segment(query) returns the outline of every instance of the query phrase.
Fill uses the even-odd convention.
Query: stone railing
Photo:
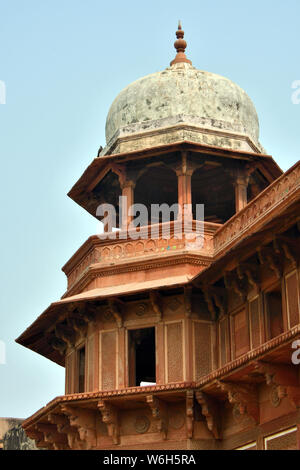
[[[275,181],[254,199],[243,209],[222,226],[218,230],[215,234],[214,239],[214,255],[217,255],[239,238],[251,227],[251,228],[269,213],[281,205],[285,203],[287,199],[291,200],[293,195],[300,189],[300,161]]]
[[[185,235],[179,222],[170,222],[169,232],[166,224],[158,224],[155,226],[148,226],[142,227],[139,233],[139,238],[134,239],[133,234],[129,232],[126,234],[120,231],[109,234],[107,239],[102,239],[96,236],[91,237],[88,243],[84,244],[65,266],[63,270],[66,274],[68,278],[68,288],[74,284],[85,272],[92,264],[103,264],[103,265],[151,256],[163,256],[168,255],[173,252],[182,250],[199,254],[208,257],[213,256],[213,235],[220,226],[219,224],[205,222],[201,231],[196,227],[196,223],[194,220],[191,227]]]

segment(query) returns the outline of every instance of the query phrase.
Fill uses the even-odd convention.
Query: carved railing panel
[[[215,232],[220,226],[219,224],[205,223],[203,233],[196,234],[197,227],[194,220],[193,225],[187,236],[176,229],[176,224],[170,223],[170,236],[166,238],[167,232],[163,232],[165,224],[160,224],[151,233],[151,226],[143,227],[140,238],[134,240],[129,236],[123,240],[122,236],[122,232],[117,232],[116,239],[110,239],[104,240],[98,239],[94,239],[93,244],[88,253],[86,253],[68,274],[68,287],[71,287],[86,271],[93,264],[105,264],[118,261],[136,259],[153,255],[167,255],[175,251],[186,250],[184,251],[196,252],[205,256],[213,256],[213,236]],[[149,234],[149,238],[145,238],[145,233]]]
[[[253,225],[254,225],[263,217],[280,205],[287,199],[291,199],[292,195],[300,189],[300,161],[290,169],[290,170],[275,181],[254,199],[243,209],[233,217],[218,230],[214,236],[214,254],[216,255],[228,247],[233,241],[239,237],[248,229]]]

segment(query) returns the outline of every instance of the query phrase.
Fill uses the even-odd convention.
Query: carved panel
[[[259,297],[257,297],[249,302],[249,312],[250,328],[251,348],[253,349],[259,346],[261,343],[262,334],[261,330],[262,324],[261,326],[260,308],[260,304]]]
[[[117,330],[111,330],[109,331],[101,331],[99,341],[100,339],[100,368],[99,372],[100,382],[100,390],[112,390],[116,388],[116,372],[117,350]]]
[[[290,328],[294,327],[295,325],[299,323],[299,297],[298,286],[297,271],[294,271],[285,277],[286,283],[286,289],[287,307],[289,323]]]
[[[228,318],[226,317],[222,319],[221,319],[219,323],[219,344],[220,362],[220,366],[222,366],[227,363],[228,359],[229,361],[228,355],[228,351],[229,347],[228,340],[229,337],[228,332]]]
[[[210,373],[212,369],[211,332],[211,326],[208,322],[193,321],[194,345],[194,380],[199,380],[201,377]]]
[[[165,327],[166,335],[166,360],[167,382],[179,382],[183,380],[183,329],[182,322],[167,323]]]
[[[92,336],[88,338],[87,345],[87,379],[86,381],[87,391],[93,391],[94,387],[94,336]]]
[[[249,344],[248,327],[247,323],[246,310],[244,309],[238,313],[233,316],[232,321],[233,325],[234,345],[234,353],[235,359],[245,353],[249,350]]]
[[[264,190],[260,195],[251,202],[235,216],[230,219],[217,233],[214,239],[214,246],[217,253],[223,249],[244,233],[262,217],[276,207],[287,198],[297,191],[300,185],[300,164],[298,164]]]
[[[70,394],[75,392],[75,371],[76,363],[75,358],[76,360],[76,355],[75,351],[73,351],[68,355],[66,357],[66,394]]]
[[[297,450],[297,428],[295,427],[290,429],[289,429],[279,433],[266,437],[264,441],[265,443],[265,450]]]

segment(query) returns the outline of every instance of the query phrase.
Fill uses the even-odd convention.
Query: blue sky
[[[299,159],[300,139],[300,105],[291,104],[292,82],[300,80],[299,37],[300,0],[250,0],[216,0],[212,2],[170,0],[145,2],[138,1],[54,0],[0,1],[0,79],[6,83],[6,105],[0,104],[1,205],[1,260],[0,339],[6,346],[6,364],[0,364],[0,416],[27,417],[56,396],[64,393],[64,369],[13,342],[52,301],[59,299],[66,289],[66,279],[60,268],[88,237],[100,229],[92,217],[65,195],[97,153],[99,146],[105,144],[105,120],[110,105],[120,90],[136,79],[167,67],[175,54],[173,46],[178,19],[181,19],[188,45],[187,54],[197,68],[226,76],[244,88],[255,104],[260,120],[260,142],[285,171]]]

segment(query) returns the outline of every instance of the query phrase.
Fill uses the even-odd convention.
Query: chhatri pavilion
[[[67,195],[94,217],[105,220],[97,211],[100,204],[110,204],[115,210],[115,219],[104,225],[104,235],[91,235],[62,268],[67,278],[67,289],[61,299],[52,303],[15,341],[65,368],[65,394],[54,399],[22,423],[26,433],[42,449],[300,449],[300,387],[297,349],[300,336],[299,300],[300,258],[300,161],[284,173],[259,142],[259,122],[254,105],[244,90],[227,78],[195,68],[185,54],[184,32],[179,24],[175,45],[176,55],[168,68],[135,81],[122,90],[111,105],[106,122],[106,143]],[[163,236],[165,224],[160,217],[148,219],[134,231],[132,214],[128,209],[133,204],[142,204],[150,210],[153,204],[177,204],[180,209],[172,218],[168,237]],[[201,243],[191,244],[198,223],[202,222]],[[199,222],[196,207],[201,203],[204,207],[204,220]],[[188,230],[181,231],[185,218],[189,219]],[[127,205],[120,204],[120,196],[127,197]],[[191,208],[182,216],[184,206]]]

